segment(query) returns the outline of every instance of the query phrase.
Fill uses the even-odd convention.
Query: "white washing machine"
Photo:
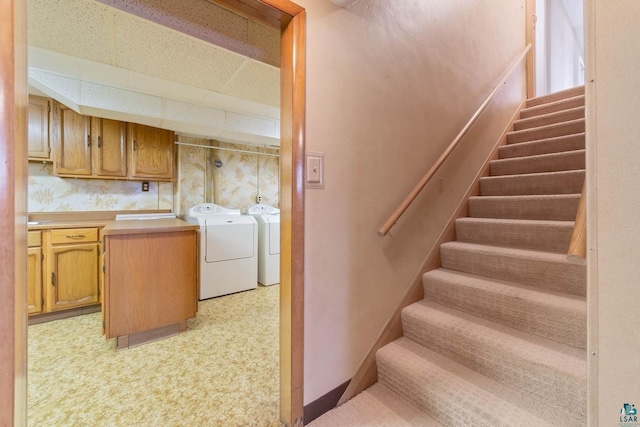
[[[256,280],[258,259],[258,223],[251,215],[241,215],[239,209],[229,209],[210,203],[204,203],[192,207],[186,220],[200,225],[198,232],[199,284],[199,299],[201,300],[242,291],[257,288]]]
[[[259,232],[258,236],[258,282],[265,286],[276,284],[280,283],[280,210],[267,204],[260,203],[250,207],[247,212],[249,215],[253,215],[257,220]]]

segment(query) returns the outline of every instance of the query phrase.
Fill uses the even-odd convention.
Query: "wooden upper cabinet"
[[[29,95],[28,122],[28,156],[29,160],[39,160],[46,161],[51,160],[50,135],[51,113],[51,99],[37,96]]]
[[[174,134],[172,131],[132,123],[128,123],[127,132],[127,136],[129,144],[129,158],[130,160],[129,177],[133,179],[145,179],[157,181],[170,181],[173,177],[173,156]]]
[[[54,173],[62,175],[91,175],[91,156],[90,125],[90,117],[82,115],[57,102],[54,102],[53,120],[54,124],[53,128],[55,152]]]
[[[127,177],[126,130],[126,122],[92,117],[91,120],[91,134],[93,165],[92,174],[102,177]]]

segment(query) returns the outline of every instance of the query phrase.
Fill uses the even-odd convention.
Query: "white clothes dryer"
[[[256,288],[258,284],[256,280],[258,257],[258,225],[254,217],[247,215],[241,215],[239,209],[229,209],[210,203],[203,203],[190,208],[186,221],[199,224],[198,237],[199,284],[199,299],[201,300]]]
[[[277,284],[280,282],[280,210],[267,204],[260,203],[250,207],[247,212],[249,215],[253,215],[257,221],[259,230],[258,235],[258,282],[265,286]]]

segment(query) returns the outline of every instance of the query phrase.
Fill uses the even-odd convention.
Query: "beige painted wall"
[[[637,307],[640,272],[640,264],[637,260],[640,247],[640,194],[635,186],[638,180],[640,157],[640,122],[638,116],[640,109],[640,32],[640,2],[633,0],[606,1],[586,0],[587,93],[588,261],[589,322],[590,338],[589,346],[590,356],[590,418],[592,426],[618,426],[622,404],[629,403],[640,409],[640,313]]]
[[[326,0],[299,0],[299,4],[307,9],[307,98],[306,149],[325,153],[325,189],[307,189],[305,211],[305,380],[304,401],[305,405],[350,379],[419,270],[428,253],[524,95],[522,72],[502,90],[491,110],[437,175],[443,177],[443,193],[439,193],[434,185],[429,186],[387,238],[380,239],[375,232],[465,124],[495,86],[510,63],[525,46],[524,1],[502,0],[360,1],[343,10]]]

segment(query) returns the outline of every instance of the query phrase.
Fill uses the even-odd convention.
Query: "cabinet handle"
[[[87,147],[91,147],[91,140],[90,135],[87,135]]]
[[[53,271],[51,274],[51,282],[52,286],[55,286],[55,274]]]
[[[97,144],[98,148],[101,148],[101,138],[99,135],[97,139]]]
[[[137,147],[136,141],[134,138],[133,143],[133,151],[136,151]]]
[[[73,239],[80,239],[85,238],[85,235],[83,234],[76,234],[72,235],[66,235],[66,238]]]

